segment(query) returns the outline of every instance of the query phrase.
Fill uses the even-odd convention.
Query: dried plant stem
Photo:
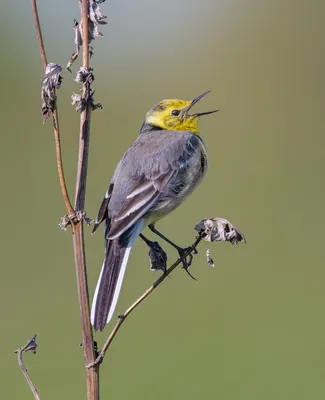
[[[75,211],[82,211],[84,207],[86,190],[86,182],[88,165],[89,143],[91,112],[91,104],[87,103],[85,109],[80,114],[80,126],[79,149],[77,173],[77,179],[75,197]],[[88,31],[88,0],[82,0],[80,3],[80,9],[83,27],[83,45],[82,49],[83,53],[83,68],[89,68],[89,54]],[[87,90],[89,90],[86,85],[83,85],[82,97],[85,98]]]
[[[150,287],[120,316],[117,322],[108,338],[98,356],[94,362],[87,365],[87,368],[91,368],[96,366],[102,362],[108,349],[117,333],[125,320],[130,314],[133,311],[139,306],[141,302],[149,296],[166,278],[181,262],[182,264],[182,259],[178,258],[167,270],[167,271],[156,280],[151,287]],[[184,255],[185,258],[194,251],[202,239],[201,234],[196,240],[187,250]]]
[[[83,222],[73,225],[73,240],[75,259],[79,303],[80,309],[82,329],[82,342],[84,354],[85,365],[94,361],[96,357],[93,338],[92,329],[90,324],[89,311],[89,300],[85,258],[84,245],[84,237]],[[86,369],[86,375],[87,397],[88,400],[99,400],[99,384],[98,367],[92,370]]]
[[[31,379],[25,366],[23,360],[23,353],[27,351],[31,351],[35,352],[36,344],[35,344],[35,348],[33,348],[29,347],[35,343],[35,342],[36,334],[32,339],[27,342],[25,346],[21,347],[14,351],[17,353],[18,361],[21,370],[32,392],[34,399],[35,400],[40,400],[40,398],[37,390]]]
[[[40,53],[42,60],[44,69],[44,71],[47,65],[47,59],[44,45],[43,40],[38,13],[37,5],[36,0],[32,0],[32,6],[34,22],[36,30],[37,37],[39,45]]]
[[[80,4],[81,18],[83,25],[82,35],[83,39],[83,44],[82,48],[83,54],[83,67],[88,69],[89,65],[89,51],[88,22],[88,0],[79,0]]]
[[[76,272],[78,292],[82,329],[82,341],[84,353],[84,359],[86,365],[94,360],[96,356],[94,348],[93,334],[90,322],[89,296],[88,289],[85,254],[84,233],[83,219],[72,225],[73,233],[73,240]],[[89,143],[90,109],[87,104],[86,110],[81,113],[81,122],[79,147],[78,170],[77,176],[75,210],[83,210],[85,197]],[[87,400],[97,400],[99,397],[99,391],[98,368],[92,371],[86,370]]]
[[[65,180],[63,169],[62,155],[61,148],[58,113],[57,106],[55,103],[53,111],[53,122],[54,134],[56,153],[56,159],[61,191],[69,215],[74,215],[74,210],[70,201]],[[36,0],[32,0],[32,6],[34,22],[36,30],[39,47],[44,69],[45,71],[47,64],[47,59],[41,31],[38,13]]]
[[[82,332],[82,340],[84,355],[84,359],[86,365],[94,361],[96,357],[92,329],[90,321],[89,298],[86,265],[85,254],[84,233],[83,220],[74,223],[72,227],[73,231],[73,238],[78,294],[81,318]],[[80,116],[79,152],[78,159],[75,205],[75,211],[84,211],[86,187],[89,147],[91,112],[91,104],[87,103]],[[83,27],[83,67],[88,69],[89,65],[88,32],[88,0],[82,0],[80,4],[81,16]],[[98,367],[91,370],[86,368],[86,374],[87,400],[99,400],[99,373]],[[83,97],[85,98],[86,92],[90,88],[83,84]]]
[[[57,105],[55,104],[53,112],[53,120],[54,134],[55,144],[56,156],[57,168],[59,177],[61,192],[69,215],[74,215],[75,213],[68,194],[64,173],[63,166],[61,146],[59,126],[59,121],[58,114]]]

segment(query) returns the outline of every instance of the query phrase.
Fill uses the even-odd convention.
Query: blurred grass
[[[113,344],[102,367],[101,382],[103,397],[155,399],[197,398],[212,399],[322,399],[325,394],[324,252],[323,248],[324,160],[324,29],[325,3],[318,1],[202,1],[168,0],[162,3],[141,0],[137,2],[107,2],[102,5],[103,14],[108,15],[108,25],[102,29],[104,37],[96,42],[94,59],[96,99],[104,104],[105,110],[93,114],[87,202],[87,214],[94,217],[116,164],[123,153],[136,136],[146,111],[162,98],[191,98],[208,89],[213,91],[201,105],[202,109],[220,108],[220,113],[201,120],[201,130],[209,149],[210,160],[208,174],[204,183],[182,207],[159,224],[161,230],[185,246],[193,240],[195,224],[207,216],[222,216],[234,223],[247,237],[249,245],[233,248],[228,245],[209,246],[217,265],[213,270],[206,265],[204,244],[192,270],[199,282],[190,281],[181,270],[175,272],[128,320]],[[1,200],[2,210],[0,308],[4,323],[0,333],[2,356],[2,397],[15,399],[31,397],[11,351],[38,332],[39,351],[36,356],[26,355],[27,366],[43,398],[85,398],[80,333],[71,237],[58,229],[57,222],[65,212],[58,185],[51,123],[41,124],[39,90],[42,71],[29,2],[1,3],[1,43],[5,60],[0,64],[3,92],[1,99],[2,143],[0,150],[0,178],[3,185]],[[65,65],[73,50],[72,19],[78,16],[78,5],[47,1],[39,2],[40,13],[49,60]],[[77,154],[78,116],[70,105],[70,94],[79,89],[68,73],[64,72],[64,83],[58,94],[65,166],[69,187],[74,187]],[[157,276],[149,271],[146,248],[138,242],[132,254],[118,309],[122,312]],[[101,233],[92,237],[87,229],[87,253],[90,287],[93,292],[102,261],[103,241]],[[107,335],[106,331],[97,337],[101,344]],[[168,249],[169,260],[176,255]]]

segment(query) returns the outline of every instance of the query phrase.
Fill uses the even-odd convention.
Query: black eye
[[[177,116],[181,113],[180,112],[179,110],[173,110],[171,113],[172,115]]]

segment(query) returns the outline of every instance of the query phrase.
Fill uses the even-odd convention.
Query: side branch
[[[53,124],[55,144],[56,152],[56,156],[57,168],[59,176],[60,186],[62,194],[68,214],[73,215],[74,211],[68,194],[63,168],[62,155],[60,138],[59,123],[57,105],[55,101],[53,112]],[[32,5],[34,22],[38,39],[40,52],[43,64],[44,70],[46,70],[47,64],[47,60],[39,19],[36,0],[32,0]],[[52,91],[55,93],[55,90]]]
[[[69,215],[74,215],[74,210],[69,197],[68,193],[64,174],[62,157],[61,144],[59,126],[59,121],[58,114],[57,105],[55,104],[53,112],[53,122],[54,134],[56,154],[57,169],[58,171],[61,191],[65,204],[67,211]]]
[[[177,261],[168,268],[165,273],[160,276],[153,284],[153,285],[146,290],[123,314],[119,316],[119,318],[110,335],[106,341],[103,347],[98,356],[94,362],[87,365],[87,368],[91,368],[101,363],[103,360],[107,351],[113,340],[123,323],[130,314],[133,311],[139,306],[141,302],[149,296],[167,277],[181,262],[182,264],[182,258],[178,258]],[[185,258],[194,252],[201,241],[203,239],[202,235],[199,235],[194,243],[188,248],[184,254]]]
[[[23,353],[29,351],[33,352],[35,355],[37,345],[35,339],[36,339],[36,335],[34,335],[26,344],[25,346],[18,348],[20,349],[15,350],[15,353],[17,353],[19,366],[33,394],[35,400],[40,400],[40,398],[38,394],[38,392],[31,379],[26,368],[25,367],[23,361]]]

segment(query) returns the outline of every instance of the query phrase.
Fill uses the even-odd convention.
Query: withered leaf
[[[53,112],[56,100],[56,95],[53,91],[61,86],[62,78],[60,74],[62,70],[61,65],[53,63],[49,63],[46,68],[44,76],[41,83],[41,89],[42,109],[43,123],[47,120]]]
[[[206,252],[207,263],[212,267],[216,266],[215,265],[214,262],[215,261],[211,258],[210,251],[208,248]]]
[[[107,24],[105,20],[107,17],[102,14],[98,5],[98,3],[101,3],[102,1],[89,0],[88,5],[89,3],[88,16],[89,16],[88,21],[88,38],[89,44],[93,40],[97,38],[102,36],[102,34],[99,30],[99,26]],[[75,39],[76,51],[72,55],[67,65],[67,68],[71,73],[70,68],[71,66],[77,58],[79,54],[80,48],[83,42],[83,33],[82,20],[79,24],[78,21],[74,20],[74,24],[73,28],[75,32]],[[91,46],[89,46],[89,51],[92,56],[93,50]]]

